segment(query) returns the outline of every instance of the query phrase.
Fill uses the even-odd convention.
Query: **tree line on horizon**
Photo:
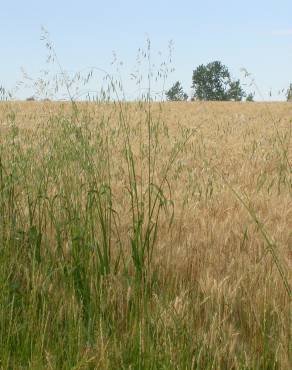
[[[205,65],[201,64],[193,71],[192,82],[193,95],[191,96],[191,100],[210,101],[242,101],[245,97],[245,101],[252,102],[254,101],[254,94],[252,93],[247,94],[242,87],[239,80],[233,80],[229,71],[228,68],[219,61],[215,61]],[[186,101],[189,97],[184,91],[181,84],[178,80],[165,94],[168,101]],[[286,92],[287,101],[292,101],[292,83]]]
[[[244,99],[248,102],[253,102],[255,94],[253,93],[246,93],[243,88],[239,79],[232,79],[231,75],[227,67],[221,62],[217,60],[204,65],[204,64],[199,65],[193,72],[192,77],[192,93],[190,97],[188,95],[184,90],[180,81],[176,81],[170,89],[164,93],[168,101],[185,101],[189,99],[193,101],[197,100],[202,101],[241,101]],[[12,98],[12,94],[0,85],[0,101],[11,100]],[[291,82],[286,92],[286,100],[292,102],[292,84]],[[33,101],[38,100],[34,95],[24,99],[27,101]],[[52,99],[46,98],[40,100],[49,101]],[[285,92],[284,88],[281,93]]]

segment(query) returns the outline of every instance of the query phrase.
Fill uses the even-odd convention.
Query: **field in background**
[[[292,112],[290,103],[190,103],[136,104],[50,103],[0,103],[0,368],[67,369],[288,369],[291,358],[291,281],[292,211]]]

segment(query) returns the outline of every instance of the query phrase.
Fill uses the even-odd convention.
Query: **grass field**
[[[288,103],[166,103],[149,105],[145,103],[116,104],[28,102],[2,103],[0,109],[0,369],[289,369],[291,362],[291,283],[292,212],[292,106]]]

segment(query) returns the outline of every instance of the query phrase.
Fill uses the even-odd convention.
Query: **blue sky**
[[[286,89],[292,80],[292,0],[253,0],[237,1],[231,0],[177,1],[153,0],[143,1],[133,0],[113,1],[85,0],[81,1],[69,0],[50,1],[30,0],[2,0],[0,10],[0,50],[1,60],[0,85],[11,89],[22,76],[19,68],[23,67],[32,77],[37,77],[40,70],[46,68],[46,51],[43,43],[40,39],[42,25],[48,30],[53,41],[60,61],[66,70],[75,71],[91,66],[110,69],[114,50],[123,64],[122,71],[123,77],[134,71],[137,51],[139,47],[144,47],[146,38],[150,37],[153,62],[159,62],[158,51],[162,52],[162,58],[166,59],[169,41],[173,40],[173,66],[175,70],[169,77],[166,87],[170,87],[175,80],[180,80],[188,94],[190,91],[192,72],[199,64],[216,60],[220,60],[227,65],[235,78],[243,77],[239,69],[243,67],[252,73],[265,99],[277,100],[282,98],[278,94],[279,89]],[[125,77],[124,88],[129,96],[133,96],[133,85]],[[18,91],[19,96],[24,96],[28,92]],[[268,97],[271,89],[273,97]]]

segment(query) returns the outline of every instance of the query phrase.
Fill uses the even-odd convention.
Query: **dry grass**
[[[151,108],[151,138],[147,136],[149,112],[146,104],[98,104],[80,103],[78,117],[72,115],[70,105],[58,103],[15,103],[0,104],[1,207],[1,242],[3,246],[1,275],[3,292],[0,299],[0,363],[3,368],[74,368],[257,369],[288,369],[291,349],[291,297],[287,288],[291,279],[292,213],[292,146],[291,105],[287,103],[176,103],[154,104]],[[147,274],[142,290],[131,246],[137,227],[133,219],[132,188],[125,146],[126,139],[130,141],[135,167],[135,182],[138,193],[137,214],[146,207],[149,184],[155,183],[163,194],[159,200],[161,207],[152,258],[143,266]],[[92,220],[101,220],[95,205],[87,206],[92,183],[109,186],[111,197],[101,192],[101,208],[109,225],[110,271],[97,273],[101,263],[95,250],[83,251],[94,242],[102,244],[103,230],[101,223],[88,221],[88,213],[93,212]],[[193,130],[192,135],[181,149],[167,174],[167,181],[163,181],[169,157]],[[149,159],[151,164],[151,182],[148,172]],[[119,266],[113,268],[120,253]],[[76,278],[73,271],[79,271],[81,275]],[[143,222],[141,236],[147,227]],[[84,262],[80,268],[78,258]]]

